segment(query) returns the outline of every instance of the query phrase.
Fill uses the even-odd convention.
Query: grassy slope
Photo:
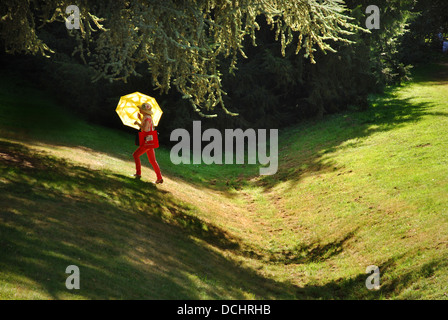
[[[279,175],[281,182],[273,176],[262,179],[257,188],[251,190],[257,199],[257,211],[271,212],[268,220],[275,223],[275,228],[270,223],[266,229],[273,236],[262,245],[270,250],[274,260],[278,261],[285,279],[305,288],[314,288],[318,296],[348,298],[384,297],[389,298],[431,298],[446,299],[448,292],[447,256],[448,252],[448,138],[448,65],[446,61],[441,65],[430,65],[415,71],[415,81],[401,88],[392,89],[384,95],[372,99],[373,108],[366,112],[334,116],[321,123],[304,125],[282,133],[285,137]],[[380,266],[382,289],[378,292],[368,292],[364,289],[365,271],[368,265]],[[262,189],[264,197],[258,197]]]
[[[7,299],[123,299],[145,298],[152,299],[174,299],[221,298],[236,299],[290,297],[285,288],[292,286],[267,279],[222,254],[227,249],[239,248],[238,240],[231,237],[227,231],[209,222],[201,212],[221,214],[222,219],[240,209],[229,210],[227,201],[214,201],[221,194],[214,191],[203,190],[188,183],[169,178],[169,151],[161,149],[156,153],[166,176],[166,184],[157,188],[147,180],[155,179],[154,173],[146,167],[143,171],[144,180],[136,181],[130,177],[135,169],[131,155],[135,148],[132,135],[90,125],[60,110],[51,99],[13,76],[3,78],[0,113],[0,246],[0,298]],[[65,288],[66,266],[76,264],[81,270],[81,290],[70,291]],[[181,176],[184,168],[171,172]]]
[[[415,82],[372,99],[373,108],[365,112],[336,115],[317,123],[310,122],[282,131],[280,139],[280,169],[276,176],[256,177],[257,168],[253,166],[173,166],[169,160],[169,150],[158,149],[157,157],[167,181],[157,189],[151,182],[156,176],[149,168],[143,169],[144,180],[139,182],[128,178],[134,168],[131,159],[133,137],[128,134],[90,125],[63,112],[45,95],[12,77],[2,83],[0,100],[0,298],[18,298],[61,299],[74,298],[89,299],[152,298],[156,299],[237,298],[446,298],[448,274],[446,260],[448,252],[447,116],[448,66],[433,65],[417,72]],[[71,292],[65,288],[65,268],[72,263],[81,268],[81,290]],[[378,292],[365,289],[366,267],[373,264],[381,268],[381,288]]]

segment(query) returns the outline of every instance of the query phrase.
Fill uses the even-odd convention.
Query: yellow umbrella
[[[163,112],[157,102],[154,98],[143,94],[139,92],[135,92],[121,97],[117,107],[116,111],[125,126],[126,125],[140,130],[139,126],[134,123],[136,121],[141,121],[138,117],[139,111],[139,106],[144,103],[149,103],[152,107],[153,114],[152,118],[154,126],[157,126],[161,117]]]

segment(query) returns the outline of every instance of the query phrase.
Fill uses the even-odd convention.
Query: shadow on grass
[[[284,133],[285,141],[280,143],[279,156],[279,168],[277,174],[270,176],[264,176],[258,179],[257,184],[267,191],[283,181],[291,181],[291,188],[305,176],[320,172],[328,172],[342,169],[324,158],[325,154],[332,153],[343,148],[352,148],[362,143],[362,139],[378,132],[385,132],[413,123],[417,122],[426,116],[448,117],[448,113],[432,111],[435,105],[431,103],[413,103],[410,98],[402,99],[394,95],[393,89],[381,96],[373,99],[371,108],[366,111],[341,114],[330,116],[320,122],[308,122],[304,125],[290,130]],[[348,139],[353,141],[342,146]],[[290,153],[285,155],[282,151]]]
[[[100,154],[133,163],[132,153],[136,150],[135,141],[136,130],[122,125],[117,115],[117,126],[120,130],[89,124],[56,103],[52,98],[18,75],[5,73],[2,70],[0,80],[0,137],[33,145],[41,145],[53,147],[67,147],[87,153]],[[179,165],[174,165],[171,161],[168,147],[161,146],[156,152],[156,156],[164,176],[182,181],[192,186],[211,189],[217,191],[225,191],[232,187],[229,183],[231,179],[223,181],[222,177],[227,175],[232,177],[235,170],[227,166],[217,166]],[[144,167],[149,165],[144,155],[141,162]],[[230,197],[235,196],[231,191],[225,194]],[[134,170],[134,165],[129,166],[130,173]],[[105,112],[116,113],[113,109]]]
[[[396,277],[391,274],[399,261],[404,255],[391,258],[378,266],[380,273],[380,290],[368,290],[366,287],[366,280],[372,274],[361,273],[354,277],[347,279],[342,278],[329,282],[323,286],[319,285],[307,285],[298,290],[298,299],[341,299],[353,300],[382,299],[402,299],[401,294],[417,282],[433,277],[436,271],[446,268],[447,264],[446,258],[442,258],[424,263],[405,272]],[[411,296],[412,300],[417,296]]]
[[[243,299],[249,296],[266,299],[293,298],[295,286],[262,277],[254,271],[226,258],[209,247],[214,246],[226,249],[238,248],[238,242],[218,227],[208,224],[189,214],[191,208],[179,202],[170,195],[160,191],[153,184],[134,180],[105,171],[96,171],[81,167],[41,154],[34,153],[22,145],[0,142],[0,201],[2,205],[0,209],[0,269],[2,273],[4,288],[12,287],[14,291],[6,297],[12,298],[31,287],[56,299],[76,296],[89,299],[179,299],[222,298]],[[70,291],[65,288],[65,268],[70,265],[77,265],[80,269],[82,289]]]
[[[278,170],[275,175],[256,177],[244,168],[235,171],[233,176],[225,174],[226,183],[218,185],[224,191],[236,191],[254,184],[268,191],[283,181],[291,181],[291,188],[306,175],[322,172],[340,170],[333,163],[323,160],[325,154],[331,153],[342,148],[352,148],[361,143],[362,139],[379,132],[386,132],[409,124],[416,123],[426,116],[447,117],[448,113],[435,110],[436,105],[429,102],[416,103],[410,98],[401,98],[396,95],[397,88],[389,88],[382,94],[371,98],[369,110],[354,112],[347,112],[340,114],[330,115],[323,119],[304,121],[291,128],[280,129],[279,146],[279,161]],[[433,85],[445,85],[448,78],[448,60],[439,63],[423,66],[415,71],[415,83]],[[207,188],[216,188],[206,184],[216,178],[207,179],[207,169],[195,173],[192,181],[201,181],[201,186]],[[349,140],[353,140],[353,143],[345,143]]]
[[[355,236],[356,230],[347,234],[341,239],[325,244],[316,243],[308,244],[300,244],[290,250],[284,250],[280,252],[272,252],[268,260],[273,263],[280,263],[285,265],[292,264],[305,264],[314,262],[322,262],[339,254],[343,251],[344,244]]]
[[[434,63],[430,63],[418,66],[414,68],[412,82],[417,83],[423,85],[448,85],[448,56],[445,56],[440,59],[440,61]]]
[[[448,114],[441,112],[431,112],[433,105],[426,103],[415,104],[408,99],[401,99],[394,96],[392,87],[383,95],[378,96],[371,101],[371,106],[367,111],[338,114],[319,120],[305,121],[297,126],[280,130],[279,169],[275,175],[256,178],[256,184],[266,189],[270,189],[283,180],[297,182],[306,174],[312,174],[313,172],[339,169],[322,161],[322,155],[338,150],[345,141],[366,137],[377,132],[388,131],[406,124],[418,121],[426,115],[447,116]],[[130,128],[129,135],[121,134],[109,129],[96,133],[96,127],[78,121],[55,105],[44,95],[16,76],[3,83],[2,107],[9,106],[5,114],[6,128],[4,125],[2,134],[9,134],[16,140],[20,139],[41,142],[47,141],[55,145],[86,148],[125,160],[132,160],[131,155],[135,148]],[[207,165],[195,166],[191,165],[175,166],[170,163],[168,152],[158,152],[158,159],[166,176],[182,180],[192,185],[223,192],[229,197],[233,197],[239,189],[253,184],[254,173],[259,171],[248,165],[233,165],[219,166]],[[414,72],[414,82],[431,84],[435,81],[446,81],[448,72],[448,60],[419,67]],[[353,147],[357,142],[344,146]]]
[[[246,246],[223,230],[190,214],[193,208],[180,202],[169,194],[156,188],[153,184],[135,180],[106,171],[97,171],[82,167],[39,153],[35,153],[22,145],[0,141],[0,244],[1,296],[6,299],[22,298],[83,299],[220,299],[322,299],[379,298],[379,293],[365,292],[365,273],[353,279],[342,279],[322,285],[306,285],[302,287],[264,277],[254,270],[225,257],[212,247],[233,251],[237,254],[251,255]],[[275,264],[302,264],[324,261],[341,253],[346,242],[355,236],[356,230],[331,243],[299,246],[284,252],[260,252],[251,257]],[[380,294],[399,293],[411,284],[413,277],[409,274],[385,282]],[[69,264],[80,267],[81,290],[70,290],[64,288],[68,275],[64,272]],[[422,267],[422,276],[429,275],[440,265],[436,264]],[[381,273],[392,270],[396,261],[392,260],[380,266]],[[29,291],[42,294],[35,296]]]

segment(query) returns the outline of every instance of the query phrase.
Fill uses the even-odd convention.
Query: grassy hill
[[[50,97],[14,75],[2,76],[0,93],[0,269],[0,299],[399,299],[446,299],[448,295],[448,147],[448,60],[416,69],[413,82],[372,98],[369,111],[347,113],[330,116],[319,122],[310,120],[292,128],[280,130],[279,172],[272,176],[258,176],[258,167],[251,165],[172,165],[168,149],[159,148],[156,153],[165,181],[161,186],[154,186],[155,175],[145,158],[142,181],[133,181],[134,165],[131,155],[135,148],[132,134],[88,124],[60,108]],[[365,288],[366,268],[370,265],[379,266],[381,276],[381,290],[371,292]],[[65,268],[77,264],[81,273],[81,290],[67,290]]]

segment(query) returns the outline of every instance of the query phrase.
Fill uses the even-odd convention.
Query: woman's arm
[[[139,121],[135,121],[134,124],[139,126],[140,129],[142,129],[142,123],[143,117],[141,113],[138,113],[137,118],[138,116]]]
[[[140,129],[142,129],[142,124],[140,122],[136,121],[133,123],[138,126],[139,126]]]

